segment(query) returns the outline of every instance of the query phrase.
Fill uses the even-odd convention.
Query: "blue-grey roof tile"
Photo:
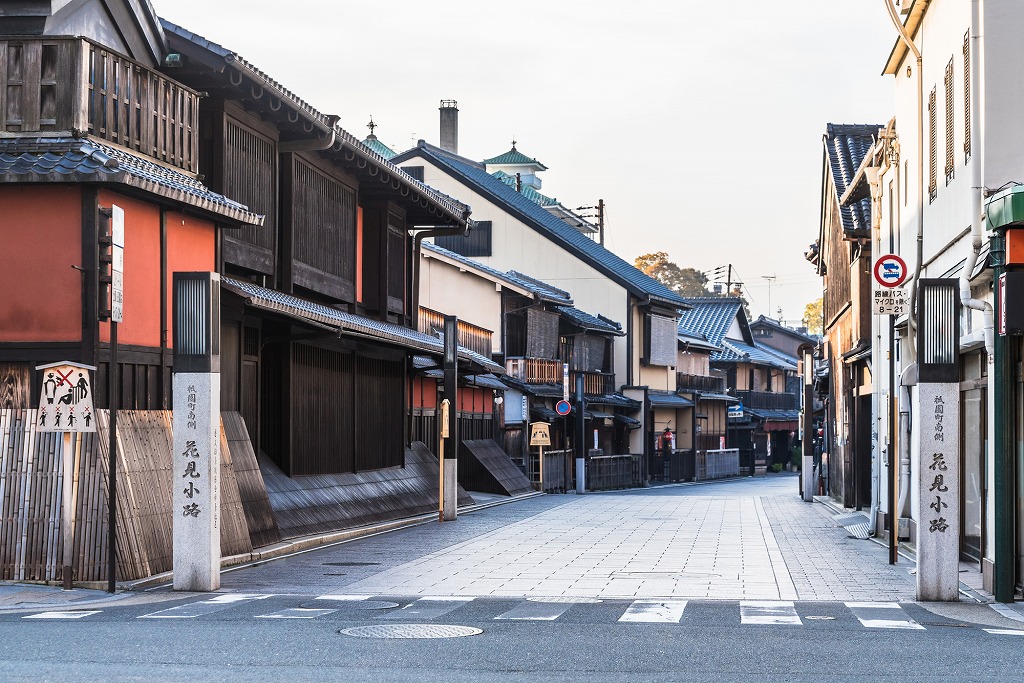
[[[553,307],[561,314],[567,317],[581,328],[594,330],[622,335],[621,324],[613,324],[604,319],[587,313],[575,307],[559,306]]]
[[[263,217],[249,211],[247,207],[211,190],[193,176],[169,167],[159,165],[143,157],[89,138],[45,137],[0,138],[0,180],[7,182],[104,182],[124,184],[200,208],[244,224],[262,225]]]
[[[742,309],[742,301],[736,297],[698,297],[685,299],[690,306],[690,310],[683,311],[678,327],[679,334],[703,338],[714,346],[719,347],[732,325],[737,315]]]
[[[602,272],[635,295],[650,297],[679,308],[686,308],[685,300],[660,282],[652,278],[577,230],[487,172],[481,164],[447,152],[421,141],[417,148],[399,154],[393,162],[401,163],[419,155],[424,156],[497,204],[505,207],[528,225]]]
[[[827,159],[836,189],[837,199],[843,195],[849,187],[861,163],[870,150],[878,131],[884,124],[836,124],[828,123],[824,139]],[[871,230],[871,201],[869,197],[840,208],[844,232],[862,232]]]
[[[351,314],[329,306],[263,287],[247,281],[224,277],[222,281],[223,285],[260,307],[334,327],[347,332],[375,338],[381,341],[436,354],[444,354],[444,343],[441,337],[429,335],[395,324]],[[475,362],[489,372],[504,373],[504,368],[490,359],[465,347],[459,346],[458,353],[461,358]]]

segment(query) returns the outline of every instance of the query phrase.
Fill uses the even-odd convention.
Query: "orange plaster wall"
[[[117,205],[124,210],[125,241],[124,248],[124,298],[123,321],[118,324],[118,344],[160,347],[160,209],[155,205],[105,190],[99,192],[99,204],[103,207]],[[100,323],[100,337],[102,341],[109,341],[109,323]]]
[[[413,407],[417,408],[436,409],[437,405],[437,382],[432,379],[418,377],[414,379],[413,388]]]
[[[173,296],[172,281],[174,272],[207,272],[216,270],[216,232],[214,222],[178,213],[168,212],[166,216],[168,257],[167,288],[168,297],[166,322],[168,333],[167,346],[172,347],[171,331],[173,304]]]
[[[363,208],[357,206],[356,246],[356,301],[360,303],[363,301],[363,235],[364,231],[363,222]]]
[[[82,273],[71,266],[81,266],[81,231],[82,199],[80,189],[74,186],[8,186],[0,187],[0,302],[0,341],[81,341]]]

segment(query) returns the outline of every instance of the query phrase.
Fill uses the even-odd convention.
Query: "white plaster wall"
[[[515,270],[569,292],[578,308],[592,314],[600,314],[622,324],[625,331],[629,313],[627,290],[600,272],[506,212],[478,193],[471,190],[423,158],[414,158],[402,165],[423,165],[426,184],[471,206],[473,220],[492,220],[492,257],[473,257],[478,261],[503,271]],[[616,384],[620,386],[626,383],[627,369],[627,336],[614,338],[614,357]],[[642,352],[642,328],[633,330],[634,362]]]
[[[422,252],[420,264],[420,305],[448,315],[456,315],[459,319],[492,331],[492,353],[501,353],[501,293],[496,287],[494,282],[468,271],[461,271],[456,267]]]

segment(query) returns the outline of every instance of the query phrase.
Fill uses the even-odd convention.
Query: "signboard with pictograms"
[[[873,313],[877,315],[901,315],[909,311],[909,296],[907,291],[901,287],[908,277],[908,269],[904,260],[896,254],[887,254],[881,256],[874,262],[873,275],[876,285],[873,289],[872,303]]]
[[[36,366],[42,377],[41,391],[37,421],[37,432],[57,432],[80,433],[97,431],[94,413],[90,374],[96,367],[68,362]]]
[[[542,422],[534,422],[530,424],[530,447],[550,446],[550,424]]]
[[[123,301],[124,237],[124,210],[120,207],[113,204],[111,218],[112,267],[111,278],[111,321],[119,323],[123,321]]]

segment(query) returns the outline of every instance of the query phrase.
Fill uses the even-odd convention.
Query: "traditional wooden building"
[[[421,300],[434,307],[461,312],[482,325],[497,329],[497,335],[480,327],[492,341],[493,359],[505,365],[502,423],[500,440],[508,454],[534,475],[527,443],[529,421],[549,421],[555,451],[575,442],[576,410],[565,419],[554,412],[554,405],[563,395],[563,365],[567,366],[570,391],[574,396],[577,376],[583,376],[587,409],[584,414],[587,452],[595,456],[629,455],[629,432],[641,424],[633,416],[641,405],[615,391],[612,346],[616,337],[622,336],[621,324],[576,308],[569,293],[516,271],[503,272],[438,245],[426,243],[422,252]]]
[[[712,375],[724,378],[727,395],[739,400],[738,410],[733,411],[726,424],[726,445],[740,450],[741,467],[746,471],[762,471],[771,464],[788,462],[799,411],[796,397],[786,391],[787,377],[796,372],[796,365],[778,353],[757,347],[741,299],[733,297],[700,297],[686,299],[692,308],[684,312],[680,322],[680,331],[693,336],[700,335],[719,348],[708,357]]]
[[[103,576],[105,527],[106,435],[76,440],[76,472],[64,472],[50,436],[36,432],[35,365],[65,359],[99,367],[93,384],[101,431],[106,428],[107,382],[113,377],[123,413],[115,456],[121,461],[119,543],[127,559],[119,568],[120,578],[133,578],[170,569],[170,461],[171,277],[175,271],[217,271],[221,274],[222,550],[225,556],[245,553],[279,538],[333,530],[437,509],[437,460],[424,445],[413,442],[412,408],[416,378],[443,355],[443,339],[418,330],[416,246],[425,236],[464,233],[469,209],[405,175],[243,57],[158,17],[148,3],[95,1],[53,8],[47,15],[26,4],[0,9],[0,86],[4,134],[0,139],[0,195],[5,207],[0,226],[7,248],[0,252],[0,287],[13,294],[0,301],[0,451],[15,455],[0,462],[0,498],[21,502],[0,512],[0,537],[0,578],[53,578],[60,516],[77,519],[75,578],[95,580]],[[118,365],[110,366],[109,281],[102,276],[104,235],[124,215],[124,306],[118,329]],[[67,477],[75,478],[76,511],[47,507],[44,520],[27,520]],[[487,354],[457,350],[464,376],[503,371]],[[59,34],[84,27],[93,32],[85,37]]]
[[[839,203],[882,126],[828,124],[823,139],[824,160],[821,196],[821,219],[816,264],[824,284],[823,312],[824,316],[823,356],[828,362],[829,387],[825,422],[823,471],[826,477],[828,494],[848,507],[860,507],[870,504],[872,471],[871,282],[871,198],[864,197],[847,205]]]

